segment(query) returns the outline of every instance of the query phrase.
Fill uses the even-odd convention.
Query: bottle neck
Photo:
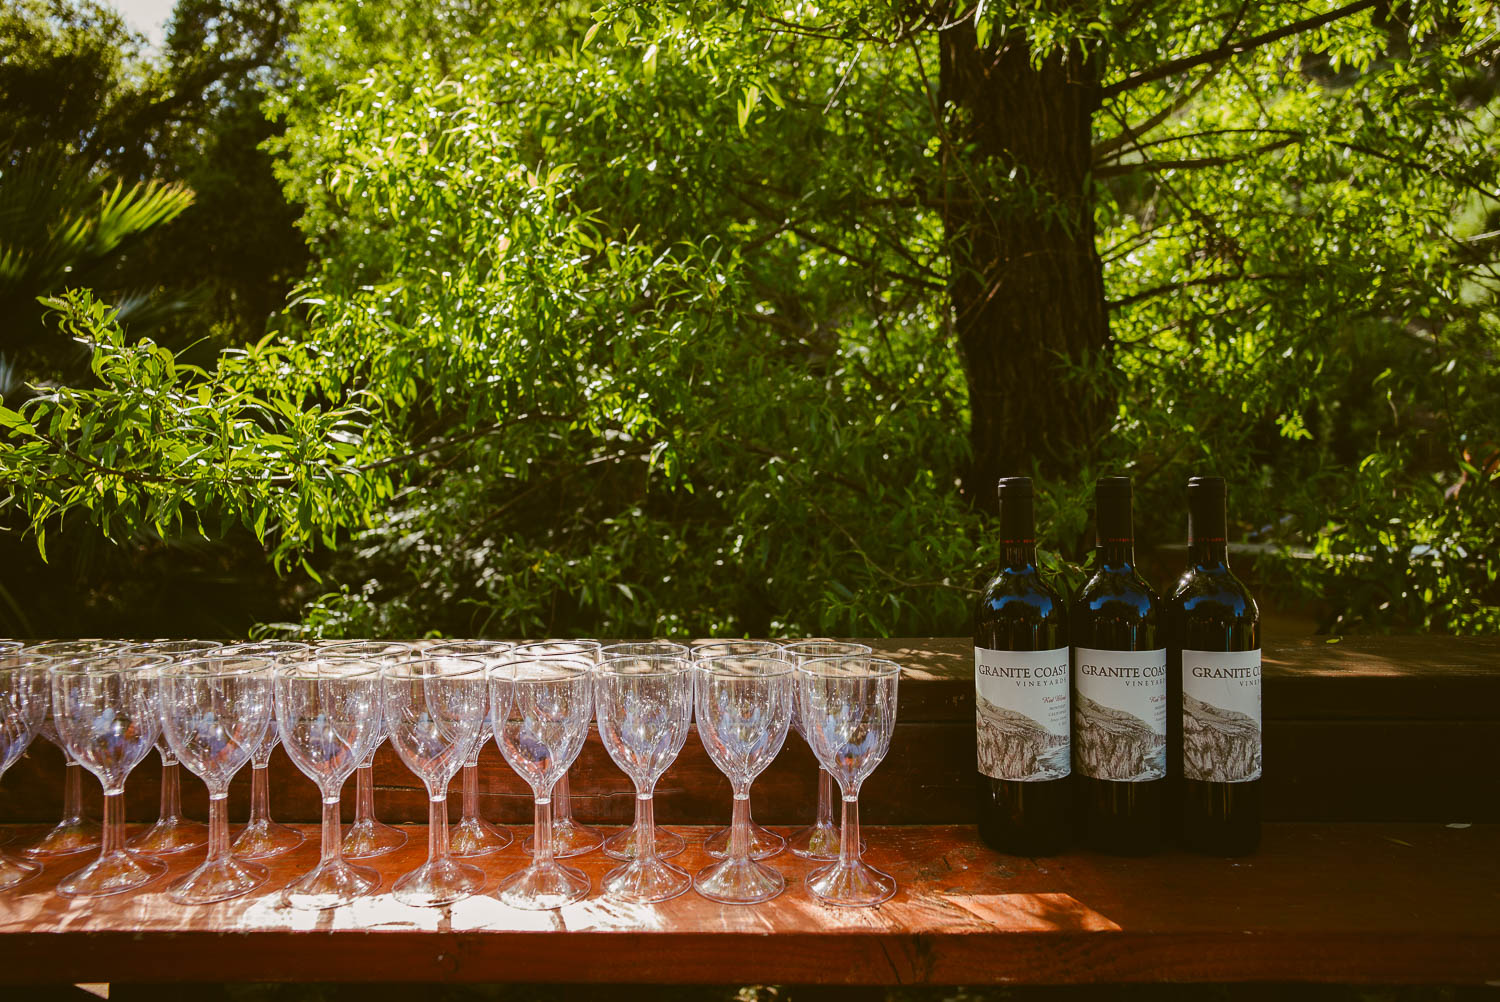
[[[1011,497],[1002,496],[1000,504],[999,521],[1002,560],[1005,567],[1024,567],[1035,566],[1036,558],[1034,500],[1029,496]]]
[[[1097,541],[1096,550],[1099,566],[1106,567],[1132,566],[1134,562],[1134,538],[1102,538]]]
[[[1034,540],[1003,540],[1001,552],[1003,566],[1007,568],[1032,567],[1036,566],[1036,548]]]
[[[1130,497],[1099,498],[1096,519],[1096,552],[1101,566],[1134,565],[1134,553],[1133,504]]]
[[[1227,566],[1227,519],[1224,501],[1221,497],[1216,499],[1206,499],[1202,502],[1190,502],[1189,509],[1188,557],[1191,564],[1202,567]]]

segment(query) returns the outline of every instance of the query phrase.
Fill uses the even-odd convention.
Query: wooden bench
[[[1485,639],[1373,638],[1281,646],[1266,652],[1265,710],[1267,831],[1263,851],[1247,860],[1214,860],[1174,853],[1126,861],[1082,852],[1038,862],[995,854],[978,843],[972,830],[973,714],[972,653],[966,640],[873,641],[906,667],[897,737],[861,799],[872,861],[898,877],[899,896],[874,910],[836,910],[814,904],[800,886],[807,864],[784,853],[773,861],[790,878],[787,893],[764,906],[723,906],[690,894],[654,907],[618,904],[597,895],[598,879],[612,863],[595,854],[579,861],[595,880],[596,895],[558,913],[520,913],[482,896],[440,911],[407,908],[383,893],[338,912],[313,916],[277,907],[275,892],[316,860],[315,828],[303,849],[276,860],[264,891],[219,905],[189,910],[167,902],[160,881],[144,891],[88,903],[63,901],[50,888],[88,857],[52,863],[37,881],[0,897],[0,983],[277,980],[1036,984],[1135,981],[1311,981],[1361,983],[1498,983],[1500,973],[1500,642]],[[657,819],[688,834],[691,848],[676,860],[690,871],[706,863],[695,842],[728,817],[729,788],[693,738],[658,790]],[[756,819],[774,825],[805,824],[813,804],[815,773],[807,748],[794,738],[753,790]],[[41,744],[0,781],[0,819],[49,823],[60,806],[61,759]],[[576,815],[601,825],[627,822],[632,803],[629,785],[594,740],[573,770]],[[377,760],[377,813],[392,823],[425,819],[426,795],[388,747]],[[482,761],[485,816],[520,825],[530,820],[529,794],[490,747]],[[318,808],[314,789],[279,752],[273,762],[273,812],[279,820],[313,821]],[[425,829],[415,826],[407,849],[375,861],[385,889],[425,855]],[[138,822],[155,816],[155,759],[131,776],[129,814]],[[525,864],[518,847],[483,860],[492,882]],[[188,813],[203,817],[207,800],[200,782],[183,780]],[[248,769],[234,786],[231,817],[246,813]],[[172,873],[186,872],[202,854],[172,861]],[[18,844],[43,829],[33,823],[17,830]]]

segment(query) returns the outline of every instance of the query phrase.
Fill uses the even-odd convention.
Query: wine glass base
[[[508,830],[477,817],[466,817],[450,828],[450,854],[456,857],[465,858],[479,857],[491,854],[511,844],[515,840]]]
[[[231,848],[235,857],[247,860],[273,857],[290,851],[300,846],[305,840],[303,833],[298,830],[267,819],[262,819],[246,825],[235,839]]]
[[[60,881],[56,889],[58,894],[65,897],[101,897],[132,890],[151,882],[167,872],[167,864],[161,860],[129,850],[118,849],[101,856],[91,863]]]
[[[692,885],[692,879],[687,872],[658,858],[647,860],[631,860],[609,871],[603,878],[602,889],[607,895],[620,900],[638,903],[660,902],[674,898],[686,892]]]
[[[694,889],[705,898],[729,904],[754,904],[774,898],[785,889],[785,878],[778,870],[752,859],[724,859],[699,871],[693,881]]]
[[[200,905],[231,899],[245,894],[262,885],[267,880],[268,870],[264,865],[231,857],[220,860],[206,862],[191,872],[167,886],[167,896],[174,902],[185,905]]]
[[[396,899],[406,904],[421,907],[439,907],[451,904],[478,893],[483,887],[485,878],[482,870],[475,866],[446,859],[429,861],[401,878],[393,885],[392,892]]]
[[[170,816],[161,818],[149,828],[125,842],[128,850],[154,855],[170,855],[205,846],[208,841],[208,830],[206,825],[180,817]]]
[[[371,817],[355,820],[345,835],[342,844],[342,855],[352,859],[371,858],[392,852],[404,846],[408,839],[406,832],[380,822]]]
[[[830,823],[822,823],[808,826],[789,835],[787,845],[788,850],[798,857],[820,861],[833,861],[838,859],[840,854],[840,830],[837,825]],[[860,852],[864,851],[866,847],[865,839],[860,839]]]
[[[608,857],[619,860],[631,860],[637,858],[637,826],[633,825],[609,837],[602,845],[602,851]],[[680,834],[657,826],[655,830],[655,858],[660,859],[670,858],[683,852],[686,846],[686,840]]]
[[[585,854],[598,848],[604,841],[604,835],[595,829],[568,818],[553,821],[554,848],[554,858],[564,858]],[[528,835],[523,844],[523,850],[529,854],[534,854],[532,837]]]
[[[856,859],[849,863],[836,862],[809,872],[805,879],[806,888],[814,898],[827,905],[849,907],[864,907],[876,905],[891,898],[896,893],[896,882],[893,877]]]
[[[5,889],[17,886],[35,877],[42,872],[43,868],[40,864],[15,857],[0,851],[0,889]]]
[[[549,865],[533,865],[501,881],[495,895],[501,902],[516,908],[530,910],[547,910],[559,908],[583,899],[588,895],[591,885],[587,875],[575,868],[554,862]]]
[[[342,859],[323,863],[287,887],[282,893],[282,901],[290,907],[307,910],[325,910],[347,904],[374,891],[380,885],[380,876],[374,869],[355,866]]]
[[[753,860],[760,860],[772,857],[781,852],[786,846],[786,839],[778,833],[750,821],[750,855]],[[728,854],[730,828],[726,827],[711,834],[704,842],[704,851],[714,859],[725,859]]]
[[[84,819],[70,819],[59,823],[47,832],[36,844],[23,850],[26,857],[43,858],[65,856],[100,848],[102,841],[100,824]]]

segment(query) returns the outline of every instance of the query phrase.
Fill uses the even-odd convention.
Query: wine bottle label
[[[1260,779],[1262,768],[1261,700],[1261,651],[1211,652],[1184,649],[1182,658],[1183,690],[1183,775],[1189,779],[1209,782],[1232,783]]]
[[[1079,771],[1096,779],[1132,782],[1159,780],[1166,776],[1166,650],[1142,651],[1100,650],[1080,647],[1073,650],[1077,694],[1074,705],[1074,727]]]
[[[1064,778],[1071,773],[1070,729],[1069,648],[1032,652],[1006,651],[975,647],[976,717],[978,770],[991,778],[1014,781],[1044,781]]]

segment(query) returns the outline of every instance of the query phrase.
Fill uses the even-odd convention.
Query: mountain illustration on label
[[[1030,716],[992,703],[982,695],[976,695],[976,703],[978,715],[977,744],[979,770],[989,777],[1020,781],[1042,781],[1064,778],[1071,772],[1069,737],[1052,733]]]
[[[1259,778],[1262,770],[1262,744],[1259,724],[1252,716],[1225,709],[1184,694],[1183,701],[1183,759],[1184,775],[1190,779],[1209,782],[1242,782]]]
[[[1079,692],[1075,700],[1076,734],[1080,767],[1090,777],[1114,781],[1136,781],[1160,779],[1165,775],[1165,735],[1156,732],[1141,718],[1125,711],[1100,704]]]

